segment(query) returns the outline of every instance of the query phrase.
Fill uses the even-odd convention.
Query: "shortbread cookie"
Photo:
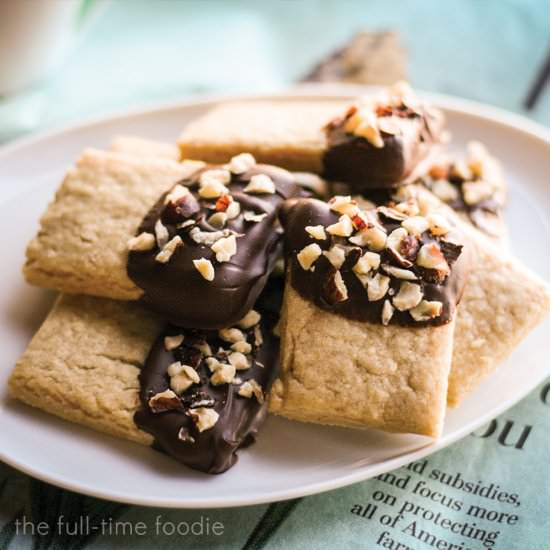
[[[23,402],[70,421],[113,435],[148,445],[152,443],[152,437],[136,427],[132,418],[139,406],[139,373],[153,342],[162,329],[163,322],[137,304],[83,296],[64,295],[58,298],[51,312],[17,363],[9,381],[10,394]]]
[[[467,267],[460,236],[443,215],[420,217],[414,203],[404,203],[395,208],[360,209],[349,197],[336,197],[327,203],[310,199],[295,200],[283,213],[289,273],[281,325],[282,347],[282,377],[273,389],[272,410],[292,418],[342,425],[372,427],[437,436],[443,425],[456,305],[464,289]]]
[[[259,160],[280,165],[288,169],[322,173],[330,179],[347,181],[357,189],[395,185],[404,180],[430,151],[431,146],[440,140],[443,121],[441,112],[427,105],[416,97],[409,87],[401,84],[378,95],[361,98],[350,106],[350,102],[301,101],[229,103],[219,106],[187,126],[178,140],[183,158],[200,158],[208,161],[223,162],[238,151],[245,150],[252,152]]]
[[[40,221],[40,231],[27,247],[24,274],[29,283],[39,286],[57,289],[72,293],[82,293],[127,300],[137,300],[143,293],[126,274],[128,239],[133,236],[141,221],[158,198],[177,182],[190,176],[197,169],[196,165],[181,164],[160,159],[147,158],[143,160],[116,153],[87,150],[81,156],[74,167],[69,170],[53,201]]]
[[[321,173],[323,169],[322,157],[327,143],[324,126],[347,107],[344,101],[318,101],[296,100],[294,101],[258,101],[236,102],[219,105],[186,126],[178,141],[182,158],[199,158],[208,162],[219,163],[226,162],[234,155],[244,151],[250,152],[258,161],[278,165],[290,170]]]
[[[180,154],[179,149],[176,144],[143,138],[135,136],[120,135],[114,138],[110,145],[110,150],[115,152],[127,154],[143,158],[149,157],[162,158],[178,162],[180,159]]]
[[[238,449],[253,442],[267,411],[265,396],[277,372],[278,340],[271,331],[279,313],[273,310],[269,295],[265,294],[258,306],[262,313],[252,311],[235,326],[219,331],[201,331],[171,327],[163,328],[164,322],[138,304],[84,296],[62,295],[18,362],[9,380],[9,389],[12,396],[36,408],[93,429],[160,449],[192,468],[211,473],[222,473],[236,462]]]
[[[281,234],[275,230],[278,207],[282,201],[302,192],[291,173],[276,167],[257,164],[250,154],[237,155],[228,166],[197,166],[197,162],[177,163],[149,158],[142,160],[112,153],[88,152],[80,159],[75,170],[70,172],[42,220],[41,230],[28,247],[25,274],[28,282],[67,292],[78,292],[119,299],[141,299],[176,325],[200,328],[221,328],[236,322],[252,307],[281,254]],[[180,183],[174,186],[176,174],[180,175]]]

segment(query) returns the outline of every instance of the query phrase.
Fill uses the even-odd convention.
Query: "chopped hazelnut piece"
[[[170,377],[170,387],[176,394],[180,395],[187,390],[190,386],[194,384],[194,381],[182,370],[181,372]]]
[[[482,180],[478,180],[470,182],[463,183],[462,190],[465,203],[471,206],[481,202],[492,197],[493,193],[493,187],[488,183]]]
[[[189,235],[192,240],[198,244],[203,244],[209,246],[213,244],[218,240],[231,234],[231,233],[228,229],[210,232],[208,231],[201,231],[198,227],[194,227],[190,230]]]
[[[262,331],[259,325],[254,326],[254,343],[256,347],[258,347],[262,346],[263,342],[263,338]],[[259,364],[258,361],[257,364]]]
[[[214,268],[210,260],[204,259],[206,258],[202,258],[197,260],[193,260],[193,264],[197,270],[205,280],[210,281],[214,280],[215,274]]]
[[[178,433],[178,439],[183,442],[186,443],[195,443],[195,438],[192,437],[186,427],[181,427]]]
[[[353,271],[357,274],[362,275],[368,274],[371,270],[379,268],[380,262],[380,255],[374,252],[367,251],[363,255],[357,262],[353,267]]]
[[[354,228],[351,218],[345,214],[340,217],[338,222],[327,227],[326,230],[328,233],[335,236],[348,237],[353,234]]]
[[[305,231],[313,238],[319,240],[323,240],[327,239],[325,229],[323,225],[317,225],[315,226],[307,226],[305,227]]]
[[[172,202],[174,203],[190,194],[189,189],[183,185],[177,184],[166,196],[164,202],[166,204]]]
[[[244,221],[257,223],[262,222],[265,217],[267,217],[267,213],[263,212],[265,213],[256,214],[252,211],[246,211],[243,214]]]
[[[164,339],[164,347],[166,351],[171,351],[177,348],[181,345],[184,340],[184,335],[182,334],[177,334],[179,335],[167,336]]]
[[[276,191],[275,184],[269,176],[265,174],[257,174],[251,177],[250,181],[243,190],[243,191],[247,193],[260,194],[274,194]]]
[[[229,206],[234,200],[231,194],[224,194],[217,199],[215,205],[215,210],[218,212],[225,212]]]
[[[338,213],[342,215],[347,215],[351,218],[358,213],[359,209],[355,200],[350,196],[337,195],[332,198],[329,201],[330,210]]]
[[[223,340],[230,343],[235,343],[241,341],[246,341],[246,337],[242,331],[236,328],[227,328],[223,329],[220,329],[218,332],[219,337]]]
[[[242,319],[237,322],[238,327],[245,330],[251,328],[259,323],[261,319],[261,315],[255,310],[250,310]]]
[[[154,229],[157,243],[158,247],[162,249],[169,240],[169,233],[167,228],[163,224],[159,218],[155,224]]]
[[[410,310],[411,315],[415,321],[426,321],[441,315],[443,304],[438,301],[428,301],[422,300],[418,305]]]
[[[230,171],[234,174],[238,175],[242,174],[246,172],[255,166],[256,162],[255,158],[249,153],[242,153],[232,157],[230,160],[228,167]]]
[[[301,266],[305,271],[309,270],[322,253],[322,251],[318,244],[313,243],[303,248],[297,255],[297,259]]]
[[[239,215],[241,210],[240,206],[240,202],[234,201],[230,203],[225,212],[228,220],[231,220],[235,218]]]
[[[237,244],[235,235],[230,235],[230,236],[222,238],[218,240],[212,245],[211,249],[216,255],[216,260],[221,263],[222,262],[230,261],[233,255],[235,255],[237,251]]]
[[[421,216],[413,216],[408,218],[401,223],[402,227],[406,229],[408,233],[414,236],[419,236],[429,228],[429,223],[425,217]]]
[[[385,300],[382,310],[381,317],[382,325],[387,326],[393,316],[394,312],[394,308],[389,300]]]
[[[214,357],[209,357],[206,359],[206,363],[210,371],[213,373],[217,370],[223,366],[223,365],[219,360]]]
[[[431,191],[441,200],[444,202],[450,202],[456,200],[459,196],[459,192],[456,186],[446,180],[442,179],[437,179],[439,180],[434,181],[430,186]]]
[[[217,229],[222,229],[225,227],[227,220],[227,214],[224,212],[217,212],[210,216],[207,220],[209,224]]]
[[[400,268],[386,264],[382,264],[382,268],[387,274],[392,276],[398,279],[409,280],[417,280],[418,278],[414,272],[407,269]]]
[[[376,125],[366,121],[367,122],[361,122],[354,132],[355,135],[361,137],[365,138],[370,144],[377,148],[381,148],[384,147],[384,141]]]
[[[176,394],[172,390],[168,389],[164,391],[156,394],[149,399],[148,404],[151,412],[155,413],[159,413],[168,411],[173,410],[182,410],[182,404],[180,400]]]
[[[265,398],[261,387],[255,379],[251,379],[244,382],[239,389],[238,394],[239,395],[246,398],[250,398],[254,395],[259,403],[262,404]]]
[[[459,160],[452,164],[450,172],[451,176],[465,181],[471,180],[472,176],[471,172],[467,164]]]
[[[204,357],[208,357],[212,355],[212,351],[210,345],[205,341],[199,341],[201,342],[197,342],[193,343],[191,347],[192,347],[196,349],[201,352],[201,353]]]
[[[442,236],[447,234],[451,230],[451,226],[449,222],[446,217],[441,214],[435,213],[429,213],[426,218],[429,224],[429,228],[431,233],[436,236]]]
[[[170,378],[175,376],[179,374],[183,371],[183,365],[178,361],[177,361],[170,364],[167,369],[167,373]]]
[[[333,245],[328,251],[324,251],[323,254],[329,261],[335,269],[340,269],[344,262],[346,257],[346,251],[343,247],[338,245]]]
[[[128,240],[127,246],[130,251],[146,251],[150,250],[155,246],[156,242],[155,236],[150,233],[143,232],[139,234],[139,235]]]
[[[180,236],[176,234],[171,240],[167,242],[159,253],[154,257],[157,262],[165,264],[169,262],[172,256],[176,250],[179,246],[183,246],[183,242]]]
[[[199,180],[199,196],[208,199],[213,199],[229,193],[229,191],[225,184],[229,183],[231,180],[231,174],[228,170],[222,169],[213,169],[211,170],[207,170],[201,173]]]
[[[228,359],[229,363],[234,366],[236,370],[244,370],[249,369],[250,365],[248,360],[244,354],[240,352],[234,352],[228,355]]]
[[[375,225],[371,225],[355,234],[355,235],[349,238],[350,243],[360,246],[366,246],[370,249],[377,252],[383,250],[385,247],[387,236],[385,231],[379,226]]]
[[[251,353],[252,349],[252,348],[251,344],[245,341],[240,341],[231,345],[230,348],[234,351],[239,352],[244,354]]]
[[[348,291],[341,274],[340,270],[335,270],[332,274],[331,273],[323,286],[323,297],[329,304],[333,304],[348,300]]]
[[[387,239],[386,244],[386,248],[390,248],[399,251],[401,243],[408,235],[407,229],[400,227],[391,232]]]
[[[367,293],[369,301],[377,301],[383,298],[387,293],[389,289],[390,282],[390,278],[384,275],[378,273],[372,277],[367,277]]]
[[[219,418],[219,414],[212,408],[200,407],[198,408],[190,409],[187,414],[191,417],[195,424],[199,432],[205,431],[214,427],[217,422]]]
[[[393,298],[393,305],[400,311],[405,311],[417,306],[423,298],[423,294],[420,285],[408,282],[402,282],[398,292]]]
[[[416,265],[429,269],[434,269],[445,275],[450,272],[450,268],[438,244],[434,242],[422,246],[419,251],[416,260]]]
[[[201,186],[206,185],[212,182],[217,182],[223,184],[228,184],[231,180],[231,174],[228,170],[224,169],[210,169],[201,173],[199,179],[199,185]]]
[[[210,378],[211,383],[216,386],[218,385],[227,384],[231,383],[235,375],[236,369],[234,365],[222,363],[220,367],[216,369]]]

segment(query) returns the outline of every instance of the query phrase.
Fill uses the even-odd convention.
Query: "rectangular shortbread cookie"
[[[152,437],[135,426],[133,416],[139,406],[139,386],[138,375],[153,342],[162,327],[160,319],[137,304],[83,296],[62,295],[57,300],[51,312],[15,366],[9,381],[9,391],[12,396],[32,406],[70,421],[113,435],[148,445],[152,443]]]
[[[454,321],[439,327],[409,328],[371,324],[350,320],[322,310],[299,295],[287,281],[281,324],[281,376],[274,384],[270,398],[270,411],[297,420],[333,425],[380,428],[389,431],[414,433],[435,437],[441,433],[446,407],[447,384],[452,354]]]
[[[341,114],[346,105],[344,101],[297,101],[253,101],[222,104],[186,126],[178,141],[182,158],[194,158],[216,163],[226,162],[234,155],[244,152],[249,152],[260,162],[278,165],[290,170],[320,173],[322,169],[322,158],[327,142],[322,128],[334,117]]]
[[[40,231],[27,247],[24,274],[28,283],[72,293],[81,293],[128,300],[138,299],[143,293],[126,275],[127,242],[135,233],[144,216],[160,196],[178,181],[189,176],[195,169],[183,163],[149,157],[141,159],[125,154],[88,150],[81,155],[74,167],[69,170],[54,199],[40,221]]]

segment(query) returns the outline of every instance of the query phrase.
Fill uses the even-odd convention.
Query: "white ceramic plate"
[[[317,493],[367,479],[427,455],[463,437],[525,396],[548,374],[550,320],[531,334],[511,358],[456,410],[449,411],[443,436],[435,444],[422,437],[323,427],[269,418],[256,445],[241,452],[238,464],[227,473],[214,477],[192,471],[153,450],[84,429],[9,400],[5,390],[9,371],[46,314],[53,295],[25,285],[20,274],[25,245],[37,229],[38,219],[68,166],[85,146],[107,147],[113,135],[123,133],[173,141],[187,121],[201,114],[217,102],[220,98],[174,104],[108,118],[14,143],[0,150],[0,219],[2,282],[0,289],[0,459],[31,475],[67,489],[113,500],[153,506],[206,508],[262,503]],[[550,187],[547,182],[550,136],[543,129],[519,117],[465,101],[433,96],[435,102],[445,110],[457,147],[474,137],[486,143],[505,163],[511,189],[508,215],[513,250],[526,264],[548,280],[550,276],[550,240],[545,223],[550,213]],[[280,97],[286,98],[304,95],[313,102],[323,97],[348,97],[357,94],[357,89],[340,90],[337,95],[329,95],[326,89],[306,89]]]

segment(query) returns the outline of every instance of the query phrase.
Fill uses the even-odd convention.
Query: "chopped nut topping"
[[[306,246],[297,254],[297,259],[302,269],[307,270],[311,269],[316,260],[321,256],[322,252],[321,248],[317,244],[313,243]]]
[[[244,382],[239,389],[238,394],[239,395],[246,398],[250,398],[254,395],[259,403],[262,404],[265,398],[261,387],[255,379],[250,379]]]
[[[171,351],[177,348],[181,345],[184,340],[184,335],[182,334],[177,334],[179,335],[168,336],[164,337],[164,347],[166,351]]]
[[[274,194],[276,191],[275,183],[273,181],[268,175],[264,174],[257,174],[251,177],[250,181],[244,189],[243,191],[248,193],[259,194]]]
[[[167,369],[167,373],[170,378],[175,376],[179,374],[183,371],[183,365],[178,361],[177,361],[170,364]]]
[[[257,223],[262,222],[265,217],[267,217],[267,213],[263,212],[265,213],[256,214],[252,211],[246,211],[243,214],[244,221]]]
[[[182,404],[180,400],[176,394],[172,390],[168,389],[164,391],[156,394],[148,400],[148,405],[152,413],[160,413],[172,410],[182,410]]]
[[[228,170],[224,169],[212,169],[204,171],[200,174],[199,181],[199,185],[202,186],[209,184],[211,182],[217,182],[223,184],[228,184],[231,180],[231,174]]]
[[[226,229],[211,232],[205,231],[201,231],[198,227],[194,227],[190,230],[189,235],[192,240],[198,244],[204,244],[210,246],[218,240],[231,234],[231,231]]]
[[[363,255],[357,262],[353,267],[353,271],[357,274],[362,275],[368,274],[371,270],[379,268],[380,262],[380,255],[374,252],[367,251]]]
[[[394,308],[389,300],[385,300],[382,310],[381,319],[383,325],[386,326],[388,325],[394,313]]]
[[[261,320],[261,316],[258,312],[254,310],[250,310],[241,320],[237,322],[237,326],[242,329],[245,330],[249,329],[258,324]]]
[[[139,234],[139,235],[128,240],[127,246],[130,251],[146,251],[150,250],[155,246],[156,242],[155,236],[150,233],[143,232]]]
[[[355,200],[353,200],[351,196],[345,196],[337,195],[329,200],[330,210],[338,213],[342,215],[347,215],[351,218],[358,213],[359,209]]]
[[[220,367],[216,369],[210,378],[211,383],[216,386],[218,385],[227,384],[231,383],[235,375],[236,370],[235,366],[231,364],[227,364],[223,363]]]
[[[227,214],[227,220],[231,220],[235,218],[239,215],[241,210],[240,206],[240,202],[234,201],[229,204],[225,213]]]
[[[263,338],[262,331],[259,325],[254,326],[254,343],[256,347],[258,347],[262,346],[263,342]],[[259,364],[256,360],[256,364],[259,365]]]
[[[423,294],[420,285],[408,282],[402,282],[398,293],[393,298],[393,304],[399,311],[405,311],[417,306],[423,298]]]
[[[205,431],[214,427],[217,422],[219,418],[219,414],[212,408],[199,407],[199,408],[190,409],[187,414],[191,417],[195,424],[199,432]]]
[[[344,262],[346,257],[346,252],[345,248],[339,245],[333,245],[328,251],[324,251],[323,254],[329,261],[334,268],[340,269]]]
[[[182,371],[175,375],[170,377],[170,387],[176,394],[180,395],[184,392],[191,386],[195,383],[193,379],[189,377],[187,373],[183,371],[183,365],[182,367]]]
[[[246,337],[242,331],[236,328],[225,328],[219,330],[218,333],[219,337],[223,340],[230,343],[235,343],[241,341],[246,341]]]
[[[214,280],[215,274],[214,268],[210,260],[203,258],[197,260],[193,260],[193,264],[197,270],[205,280],[210,281]]]
[[[335,270],[328,278],[323,287],[323,296],[329,304],[333,304],[348,300],[348,291],[341,274],[340,270]]]
[[[178,439],[183,442],[186,443],[195,443],[195,438],[190,435],[189,431],[185,427],[181,427],[178,433]]]
[[[180,236],[176,234],[171,240],[167,242],[159,253],[155,256],[155,260],[160,263],[164,264],[168,263],[174,253],[179,246],[183,246],[183,242]]]
[[[389,289],[390,282],[390,278],[384,275],[378,273],[372,277],[367,277],[367,293],[369,301],[377,301],[383,298],[387,293]]]
[[[242,153],[232,157],[229,163],[229,170],[234,174],[238,175],[242,174],[246,172],[255,166],[256,162],[255,158],[249,153]]]
[[[472,175],[469,168],[465,162],[458,160],[452,164],[450,172],[451,176],[462,180],[467,181],[472,179]]]
[[[229,194],[229,191],[225,184],[229,183],[231,180],[231,174],[228,170],[222,169],[213,169],[211,170],[207,170],[201,173],[199,180],[199,196],[203,198],[210,199],[218,198],[223,195]]]
[[[391,221],[401,222],[407,218],[407,215],[394,208],[389,207],[385,206],[379,206],[376,211],[384,218]]]
[[[446,180],[442,179],[438,179],[430,184],[430,190],[441,200],[445,202],[451,202],[459,198],[459,192],[456,186]]]
[[[217,229],[222,229],[225,227],[227,220],[227,214],[224,212],[217,212],[210,216],[207,220],[209,224]]]
[[[408,234],[407,230],[403,227],[399,227],[393,231],[388,237],[386,243],[386,248],[390,248],[399,251],[402,240],[406,238]]]
[[[234,201],[233,197],[229,194],[227,194],[220,196],[216,201],[215,206],[215,210],[218,212],[226,212],[226,211],[230,204]]]
[[[191,347],[200,351],[203,356],[206,357],[212,356],[212,351],[210,345],[205,341],[201,341],[197,342],[194,342]]]
[[[340,217],[338,222],[327,227],[326,230],[330,234],[335,236],[348,237],[353,233],[354,229],[353,224],[351,218],[345,214]]]
[[[422,246],[419,251],[416,259],[416,263],[418,266],[439,271],[443,275],[447,275],[450,271],[449,266],[438,244],[434,242]]]
[[[213,373],[217,370],[223,366],[223,364],[219,360],[214,357],[209,357],[206,359],[206,363],[210,371]]]
[[[305,231],[313,238],[319,240],[325,240],[326,238],[326,234],[325,229],[323,225],[317,225],[315,226],[307,226],[305,227]]]
[[[429,228],[429,223],[425,217],[419,216],[415,216],[408,218],[401,223],[402,227],[406,229],[408,233],[414,236],[419,236]]]
[[[378,120],[378,129],[384,133],[391,135],[398,135],[402,133],[402,131],[398,124],[394,120],[385,117]]]
[[[429,224],[429,228],[431,233],[436,236],[442,236],[447,234],[451,230],[451,226],[449,222],[446,217],[440,214],[436,213],[429,213],[426,218]]]
[[[158,247],[162,249],[169,240],[169,233],[167,228],[163,224],[159,218],[155,224],[154,229],[157,243]]]
[[[474,181],[470,181],[463,183],[462,190],[465,203],[469,205],[474,205],[492,197],[493,193],[493,187],[488,183],[482,180],[478,180]]]
[[[350,243],[360,246],[368,246],[368,248],[374,251],[382,251],[385,247],[387,237],[384,229],[376,225],[372,225],[360,231],[353,236],[349,238]]]
[[[173,203],[177,202],[180,199],[190,194],[190,192],[188,188],[178,183],[166,196],[164,202],[165,205],[172,202]]]
[[[357,136],[365,138],[370,144],[377,148],[381,148],[384,147],[384,141],[376,124],[374,124],[367,120],[368,121],[362,121],[355,129],[353,133]]]
[[[410,310],[411,315],[415,321],[426,321],[441,315],[443,304],[438,301],[428,301],[422,300],[418,305]]]
[[[382,264],[382,268],[387,274],[399,279],[408,280],[417,280],[418,278],[414,272],[407,269],[400,268],[386,264]]]
[[[228,359],[229,363],[234,366],[236,370],[244,370],[249,369],[250,365],[248,360],[244,354],[240,352],[234,352],[228,355]]]
[[[236,254],[237,250],[237,244],[235,235],[230,235],[230,236],[217,240],[211,247],[212,251],[216,254],[216,260],[221,263],[222,262],[230,261],[231,257]]]
[[[239,352],[245,354],[251,353],[252,349],[252,347],[250,343],[244,341],[240,341],[231,345],[230,348],[234,351]]]

